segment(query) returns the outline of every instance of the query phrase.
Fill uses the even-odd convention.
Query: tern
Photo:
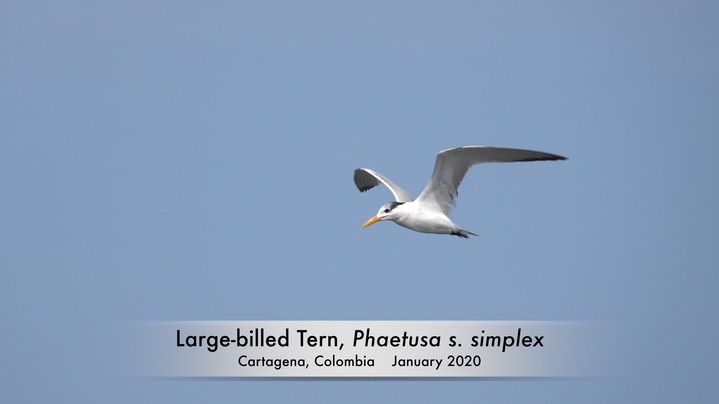
[[[465,238],[476,234],[461,228],[450,219],[452,209],[456,204],[459,185],[470,167],[476,164],[495,162],[512,162],[558,160],[566,160],[566,157],[539,151],[498,147],[476,146],[464,146],[443,150],[438,153],[431,178],[417,199],[413,198],[411,194],[380,173],[367,168],[357,168],[354,173],[354,182],[360,192],[364,192],[380,184],[384,184],[392,193],[395,200],[381,206],[377,214],[365,222],[361,227],[363,229],[379,221],[389,220],[417,232],[453,235]]]

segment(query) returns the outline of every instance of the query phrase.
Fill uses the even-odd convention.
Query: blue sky
[[[0,180],[3,193],[0,214],[2,401],[202,402],[213,401],[389,401],[586,402],[631,401],[706,402],[717,396],[716,375],[717,241],[719,97],[719,5],[710,1],[492,2],[89,2],[5,1],[0,4]],[[134,380],[118,374],[123,322],[141,320],[284,320],[603,320],[613,325],[618,345],[607,354],[616,366],[607,380],[324,380],[302,381],[200,380]],[[569,161],[477,166],[462,183],[454,221],[481,236],[470,240],[414,233],[390,223],[358,229],[391,195],[381,188],[361,195],[351,181],[357,166],[376,169],[416,194],[424,187],[439,149],[471,144],[531,148],[569,156]]]

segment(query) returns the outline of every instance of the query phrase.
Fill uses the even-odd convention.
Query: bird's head
[[[365,222],[361,227],[362,228],[368,227],[378,221],[385,220],[394,220],[397,215],[397,207],[402,205],[404,202],[393,201],[385,204],[381,206],[377,214]]]

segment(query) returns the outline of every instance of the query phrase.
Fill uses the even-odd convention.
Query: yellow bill
[[[376,222],[381,220],[379,217],[375,216],[373,216],[373,217],[366,221],[361,227],[361,229],[365,229],[364,228],[369,226]]]

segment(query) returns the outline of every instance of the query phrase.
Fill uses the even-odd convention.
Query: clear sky
[[[719,396],[716,334],[719,207],[719,5],[713,1],[319,1],[299,2],[260,1],[1,1],[0,8],[0,317],[1,402],[162,402],[293,401],[380,402],[384,401],[583,402],[711,402]],[[604,320],[612,325],[617,347],[606,352],[615,369],[603,380],[138,380],[124,378],[114,370],[123,353],[122,322],[140,320],[284,320]],[[414,233],[389,222],[358,229],[392,195],[383,188],[360,195],[351,181],[355,167],[373,167],[417,195],[425,184],[439,149],[468,144],[528,148],[566,155],[568,161],[485,165],[471,170],[462,185],[454,221],[481,236],[471,239]]]

